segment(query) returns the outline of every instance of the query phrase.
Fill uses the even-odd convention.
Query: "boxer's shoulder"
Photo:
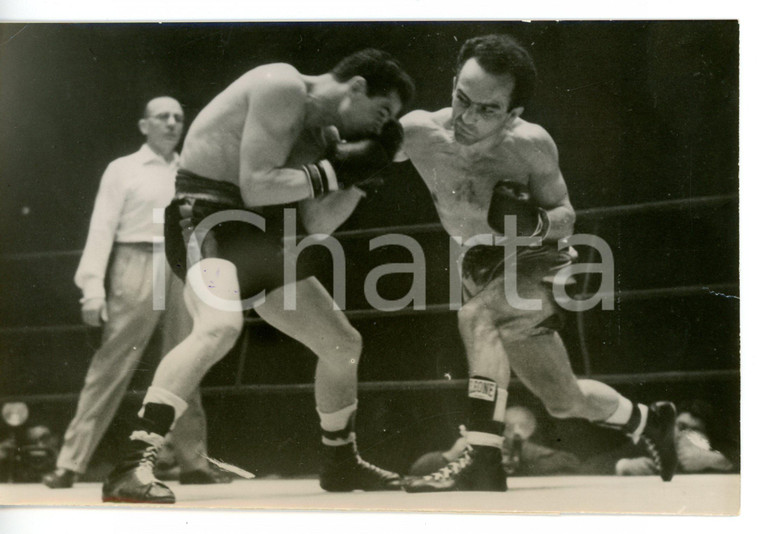
[[[305,86],[304,78],[299,71],[291,65],[286,63],[272,63],[259,66],[247,72],[243,77],[255,81],[264,81],[267,83],[275,85],[282,84],[291,84]]]
[[[306,110],[309,98],[307,85],[302,75],[292,66],[282,63],[259,66],[250,71],[240,79],[243,94],[241,100],[250,112],[256,113],[257,122],[288,124],[302,120]]]
[[[425,141],[443,133],[445,124],[450,116],[450,111],[444,110],[433,112],[422,110],[415,110],[402,117],[400,121],[404,129],[405,142]]]
[[[543,167],[556,165],[558,158],[557,148],[555,143],[550,134],[540,125],[518,118],[515,122],[510,130],[510,134],[507,139],[511,149],[519,152],[525,160],[535,166]]]
[[[514,137],[522,140],[526,142],[530,142],[537,143],[551,141],[551,137],[547,131],[540,125],[535,123],[530,122],[518,117],[514,122],[511,128],[511,133]]]
[[[431,112],[424,110],[415,110],[408,113],[401,118],[400,121],[405,130],[428,129],[437,129],[442,127],[446,119],[451,113],[446,113],[447,109],[443,109],[435,112]]]
[[[283,63],[276,63],[259,66],[245,74],[239,81],[250,98],[261,101],[270,101],[274,99],[290,102],[305,102],[308,94],[308,88],[303,77],[293,66]]]

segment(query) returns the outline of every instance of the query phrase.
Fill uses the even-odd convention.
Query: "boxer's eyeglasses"
[[[172,118],[178,123],[184,123],[184,116],[180,114],[173,114],[166,112],[167,113],[162,113],[148,117],[149,118],[155,119],[162,122],[169,122],[170,118]]]

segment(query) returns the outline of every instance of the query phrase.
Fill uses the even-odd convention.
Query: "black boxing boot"
[[[355,490],[374,491],[400,490],[402,486],[402,478],[397,474],[380,468],[362,459],[357,450],[355,441],[344,445],[334,446],[322,444],[322,451],[323,461],[320,476],[320,487],[326,491],[333,492],[347,492]]]
[[[457,458],[439,470],[427,476],[407,481],[403,489],[410,493],[456,491],[481,491],[502,492],[507,491],[507,476],[502,465],[502,453],[500,448],[488,446],[473,445],[467,447]]]
[[[347,492],[355,490],[376,491],[401,489],[402,478],[397,474],[380,468],[362,459],[358,452],[355,441],[354,424],[356,403],[338,412],[331,414],[320,413],[322,424],[322,466],[320,474],[320,487],[326,491],[333,492]],[[324,426],[334,417],[338,417],[338,421],[347,421],[344,428],[336,431],[325,430]]]
[[[507,394],[505,388],[499,388],[496,382],[486,377],[474,376],[469,379],[468,388],[469,418],[465,435],[468,444],[466,449],[454,460],[436,472],[421,478],[408,481],[404,487],[407,492],[471,491],[497,491],[502,492],[507,490],[507,476],[502,464],[502,453],[504,424],[503,420]]]
[[[646,423],[640,438],[644,445],[648,455],[652,458],[660,474],[661,479],[666,482],[673,479],[678,463],[675,441],[676,406],[671,402],[661,401],[649,405]]]
[[[128,451],[124,458],[107,477],[102,488],[102,502],[169,504],[175,503],[175,496],[168,486],[155,477],[154,470],[158,453],[164,442],[164,437],[170,429],[174,421],[174,407],[164,404],[146,403],[142,414],[138,419],[137,428],[129,437]]]

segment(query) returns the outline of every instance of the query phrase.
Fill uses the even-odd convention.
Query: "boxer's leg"
[[[467,302],[458,312],[458,326],[466,351],[470,379],[468,388],[469,406],[469,418],[467,424],[469,443],[500,448],[503,440],[503,423],[507,400],[507,391],[510,375],[510,367],[507,354],[504,349],[490,310],[483,306],[479,295]]]
[[[571,369],[566,350],[558,334],[553,332],[512,341],[505,345],[515,372],[526,386],[541,400],[549,413],[557,418],[583,418],[601,425],[616,428],[630,435],[636,442],[641,436],[660,470],[664,481],[672,478],[676,460],[671,430],[675,419],[675,408],[669,403],[658,403],[650,407],[634,403],[607,385],[595,380],[577,379]]]
[[[505,413],[510,370],[510,365],[489,303],[490,295],[481,284],[475,283],[469,276],[464,282],[465,296],[468,300],[458,313],[458,324],[461,338],[465,347],[469,372],[468,392],[467,449],[457,458],[437,472],[410,482],[405,488],[409,492],[468,491],[506,491],[506,474],[502,466],[502,451]],[[497,267],[501,260],[497,257]]]
[[[539,300],[542,304],[540,310],[518,310],[504,305],[499,322],[501,336],[513,370],[529,390],[539,398],[552,416],[559,418],[582,418],[598,424],[619,429],[631,435],[635,442],[643,435],[648,447],[652,446],[654,461],[662,467],[663,479],[669,480],[672,476],[676,461],[669,421],[675,417],[673,405],[653,406],[653,416],[648,418],[650,409],[646,405],[635,404],[612,388],[598,381],[589,379],[577,379],[571,368],[569,357],[561,338],[556,330],[561,323],[557,316],[559,312],[551,294],[550,287],[542,282],[544,272],[539,265],[518,278],[518,291],[521,297]]]
[[[206,371],[232,348],[242,328],[243,323],[236,268],[230,261],[216,258],[205,258],[189,269],[184,295],[193,323],[192,333],[164,357],[160,363],[152,384],[147,393],[135,429],[130,436],[130,450],[124,459],[108,477],[103,487],[103,501],[110,502],[174,503],[175,499],[170,489],[154,477],[153,470],[157,453],[170,429],[187,407],[186,399],[197,389]]]
[[[229,478],[210,468],[207,459],[207,423],[199,389],[195,389],[187,399],[188,407],[182,417],[178,418],[176,424],[167,437],[167,445],[172,445],[180,470],[180,481],[187,480],[189,476],[194,480],[207,483],[220,482],[230,482]],[[162,328],[162,355],[166,354],[188,336],[192,332],[193,320],[184,302],[184,285],[177,275],[167,268],[166,305]]]
[[[191,333],[162,359],[155,374],[152,387],[166,390],[183,399],[188,397],[199,384],[209,368],[225,356],[234,345],[243,328],[243,319],[236,267],[229,261],[218,258],[206,258],[192,266],[188,271],[184,293],[185,301],[193,321],[193,327]]]
[[[361,336],[350,324],[342,311],[333,309],[334,301],[316,278],[310,277],[296,282],[297,305],[295,310],[284,310],[284,288],[268,292],[265,303],[256,308],[259,315],[271,325],[300,342],[313,351],[318,357],[315,380],[315,396],[321,423],[325,458],[320,480],[321,486],[328,491],[337,491],[399,489],[399,475],[375,467],[360,458],[356,450],[354,430],[354,416],[357,405],[357,371],[362,348]]]
[[[317,408],[323,412],[335,412],[355,403],[357,394],[357,371],[362,348],[362,340],[360,335],[351,325],[342,311],[333,309],[333,300],[323,286],[313,277],[296,282],[297,305],[295,310],[283,310],[283,288],[277,289],[269,292],[265,303],[255,309],[263,319],[279,330],[300,342],[315,353],[318,358],[315,381],[315,393]]]

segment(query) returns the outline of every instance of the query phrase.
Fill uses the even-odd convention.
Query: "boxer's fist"
[[[403,129],[399,122],[395,119],[386,122],[379,134],[364,139],[337,144],[334,148],[333,153],[327,158],[333,165],[341,180],[351,179],[349,176],[341,177],[341,175],[365,172],[364,178],[368,178],[377,171],[386,167],[392,162],[403,141]]]
[[[385,179],[379,173],[390,166],[404,139],[404,130],[399,122],[394,119],[385,123],[379,134],[363,139],[336,144],[325,159],[303,167],[311,185],[315,198],[340,188],[347,188],[355,185],[369,194],[373,193],[383,185]]]
[[[529,191],[526,185],[510,180],[502,180],[494,187],[488,213],[488,223],[491,228],[501,234],[505,234],[504,219],[506,215],[516,216],[517,236],[527,236],[542,235],[542,231],[545,227],[545,212],[539,208],[532,202]]]
[[[325,159],[313,164],[306,165],[304,168],[311,182],[315,198],[338,188],[345,188],[355,185],[363,189],[367,192],[372,192],[383,184],[383,180],[377,179],[379,173],[390,165],[403,140],[403,130],[398,121],[394,120],[386,123],[379,134],[365,139],[336,144]]]
[[[108,318],[106,302],[105,298],[91,298],[84,301],[82,305],[81,312],[83,322],[89,326],[98,327],[103,323],[107,322]]]
[[[382,145],[382,146],[386,152],[388,159],[392,161],[403,143],[404,134],[402,126],[398,120],[392,119],[385,123],[379,135],[374,138]]]
[[[391,162],[383,145],[377,138],[371,138],[358,141],[339,143],[330,155],[326,158],[334,170],[339,184],[344,187],[352,185],[360,181],[371,177],[384,168]]]

